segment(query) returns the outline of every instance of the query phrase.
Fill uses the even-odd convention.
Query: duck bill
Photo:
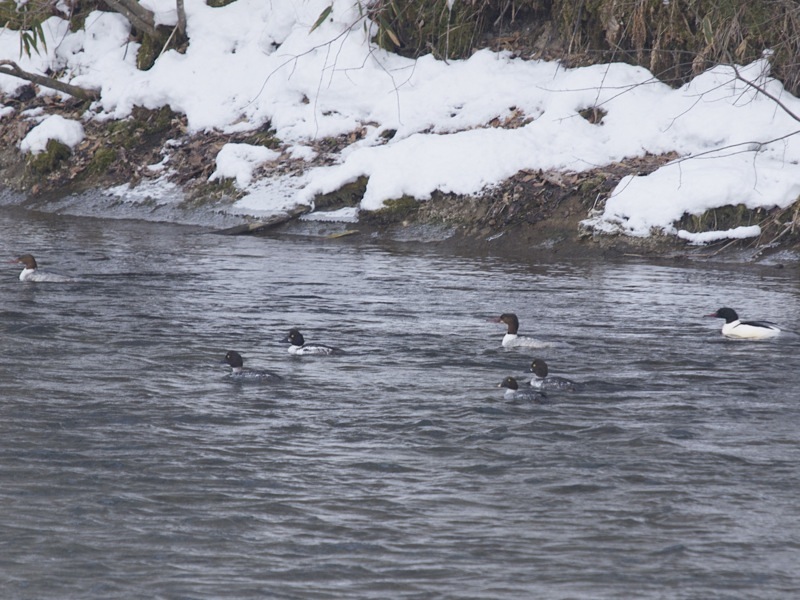
[[[500,317],[493,317],[486,320],[488,321],[486,322],[501,323],[502,321]]]

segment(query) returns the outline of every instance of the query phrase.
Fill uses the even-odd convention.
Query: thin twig
[[[792,111],[780,100],[762,87],[743,77],[740,73],[736,65],[732,64],[732,68],[736,76],[736,78],[773,101],[793,119],[800,122],[800,117]]]

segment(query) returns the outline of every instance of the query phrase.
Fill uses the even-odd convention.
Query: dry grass
[[[547,43],[558,48],[561,58],[571,65],[616,60],[644,66],[666,82],[678,85],[715,64],[735,63],[744,64],[762,56],[765,50],[770,50],[773,73],[794,94],[800,95],[800,4],[795,0],[612,0],[458,0],[449,8],[446,0],[378,0],[369,5],[369,13],[378,26],[376,41],[384,47],[407,56],[418,56],[429,53],[443,59],[468,57],[475,49],[489,45],[509,48],[527,56],[554,55],[541,48],[542,38],[548,37]]]
[[[570,30],[569,45],[573,51],[601,55],[603,61],[612,58],[644,66],[665,81],[677,85],[714,65],[732,63],[744,64],[763,56],[766,49],[770,51],[774,74],[795,94],[800,90],[800,5],[794,0],[672,0],[666,3],[661,0],[612,0],[588,1],[554,0],[553,16],[565,34]]]

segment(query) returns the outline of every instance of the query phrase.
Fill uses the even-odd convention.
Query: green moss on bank
[[[107,130],[109,140],[113,145],[122,147],[126,149],[132,149],[141,145],[152,145],[161,139],[166,132],[170,131],[173,125],[173,120],[179,117],[166,105],[159,110],[150,110],[137,107],[133,111],[131,116],[127,119],[110,123]]]
[[[93,175],[101,175],[107,172],[117,159],[117,151],[111,148],[99,148],[95,152],[90,161],[87,168],[88,172]]]
[[[163,46],[163,40],[154,38],[148,35],[143,35],[136,59],[137,68],[140,70],[149,70],[155,62]]]
[[[27,166],[34,175],[46,175],[56,170],[62,162],[67,160],[71,156],[72,152],[68,146],[54,139],[50,139],[47,143],[44,151],[40,153],[30,155],[27,161]]]
[[[385,201],[382,208],[377,210],[361,214],[360,219],[365,222],[374,225],[387,225],[401,222],[414,217],[420,209],[420,201],[410,196],[404,196],[400,198]]]
[[[360,202],[364,195],[368,181],[367,177],[362,176],[350,183],[346,184],[337,190],[326,194],[319,195],[314,199],[314,203],[317,210],[331,210],[339,208],[357,206]]]

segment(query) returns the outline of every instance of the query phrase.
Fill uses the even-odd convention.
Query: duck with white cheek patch
[[[288,352],[294,355],[328,355],[341,353],[343,350],[322,344],[307,344],[301,332],[297,328],[292,328],[282,342],[290,344]]]
[[[507,401],[529,401],[541,403],[546,402],[544,394],[530,388],[521,388],[514,377],[508,376],[496,386],[505,389],[503,398]]]
[[[578,385],[573,381],[562,377],[549,375],[549,368],[546,362],[540,358],[535,358],[532,362],[530,370],[533,374],[530,384],[534,389],[544,392],[549,391],[577,391]]]

